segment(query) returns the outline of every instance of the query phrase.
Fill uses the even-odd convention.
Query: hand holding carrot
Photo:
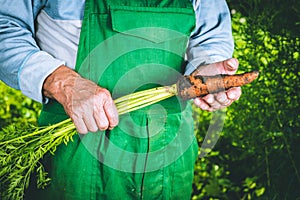
[[[209,94],[203,97],[199,97],[194,99],[194,101],[195,105],[202,109],[202,110],[213,111],[224,108],[232,104],[232,103],[240,98],[242,92],[240,87],[234,87],[227,90],[228,91],[224,91],[214,94]],[[199,67],[197,70],[192,73],[192,75],[211,76],[221,74],[226,74],[231,75],[235,74],[238,68],[239,63],[237,59],[233,58],[231,58],[220,62],[219,62]]]
[[[50,75],[45,81],[43,88],[43,92],[46,97],[55,99],[62,104],[66,112],[74,123],[78,132],[85,135],[88,131],[95,132],[99,130],[113,129],[118,123],[118,111],[108,90],[100,87],[91,81],[83,78],[74,71],[65,66],[61,66]]]

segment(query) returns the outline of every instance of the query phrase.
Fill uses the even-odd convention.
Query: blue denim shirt
[[[43,83],[47,76],[60,66],[64,64],[71,68],[74,68],[84,8],[85,0],[68,1],[62,0],[0,0],[0,79],[13,88],[19,89],[27,96],[39,102],[43,102],[42,88]],[[233,42],[231,30],[231,24],[230,13],[225,0],[195,0],[191,1],[194,7],[196,20],[196,27],[193,33],[191,34],[186,56],[189,63],[186,68],[186,74],[191,73],[198,65],[220,61],[231,57],[233,52]]]

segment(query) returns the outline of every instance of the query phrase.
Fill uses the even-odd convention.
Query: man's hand
[[[66,112],[70,117],[74,123],[78,132],[85,135],[88,131],[95,132],[99,129],[100,130],[113,129],[118,123],[118,113],[115,105],[109,91],[101,87],[89,80],[83,78],[77,73],[65,66],[61,66],[50,75],[46,79],[43,86],[43,92],[46,97],[53,98],[63,105]]]
[[[235,87],[223,92],[220,92],[216,94],[209,94],[201,98],[196,98],[194,101],[195,104],[203,110],[212,111],[213,111],[224,108],[230,105],[236,100],[240,98],[242,92],[240,87]],[[203,66],[201,66],[195,71],[191,74],[194,75],[211,76],[219,74],[227,74],[231,75],[236,73],[239,64],[238,60],[234,58],[231,58],[224,61],[216,63]]]

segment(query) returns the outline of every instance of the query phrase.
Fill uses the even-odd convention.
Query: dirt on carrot
[[[242,74],[228,75],[205,76],[184,76],[179,79],[177,83],[177,92],[180,97],[185,100],[191,99],[197,97],[202,97],[208,94],[216,93],[221,91],[225,91],[233,87],[237,87],[242,86],[251,82],[257,78],[259,73],[258,71],[253,71],[251,72],[247,72]]]

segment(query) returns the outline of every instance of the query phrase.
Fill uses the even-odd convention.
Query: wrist
[[[77,80],[80,76],[80,75],[71,69],[63,65],[59,67],[45,79],[43,86],[43,95],[46,97],[54,99],[61,103],[62,103],[66,100],[67,96],[67,94],[71,92],[72,89],[75,84],[76,78]]]

